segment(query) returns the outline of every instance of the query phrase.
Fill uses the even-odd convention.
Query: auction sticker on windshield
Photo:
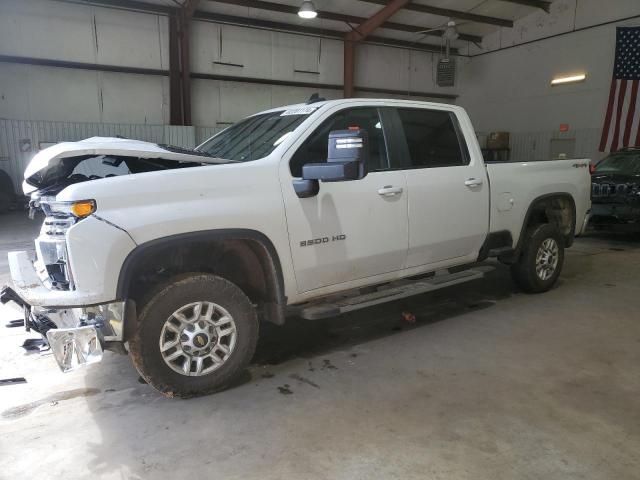
[[[318,108],[316,107],[312,107],[307,106],[303,107],[300,107],[286,110],[279,116],[301,115],[307,115],[312,113]]]

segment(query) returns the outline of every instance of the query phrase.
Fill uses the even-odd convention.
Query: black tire
[[[545,292],[551,289],[557,280],[562,270],[564,259],[564,240],[557,227],[551,224],[540,224],[534,226],[527,231],[523,240],[524,244],[521,255],[517,262],[511,265],[511,275],[516,284],[524,291],[530,293],[540,293]],[[541,278],[537,271],[537,255],[543,244],[548,239],[553,240],[557,247],[557,264],[548,278]]]
[[[137,370],[148,383],[167,396],[189,397],[211,393],[224,389],[249,363],[254,353],[259,333],[259,325],[256,312],[249,299],[240,288],[223,278],[209,274],[193,274],[175,278],[171,283],[156,290],[140,309],[135,329],[128,340],[130,355]],[[160,338],[165,321],[183,306],[194,302],[212,302],[226,310],[233,319],[236,331],[235,344],[229,355],[220,367],[209,373],[199,376],[187,376],[173,370],[165,361],[160,350]]]

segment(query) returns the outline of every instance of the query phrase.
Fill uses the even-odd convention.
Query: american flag
[[[603,152],[614,152],[624,147],[640,146],[640,96],[638,92],[640,81],[640,27],[618,27],[616,31],[616,45],[614,69],[607,110],[599,150]]]

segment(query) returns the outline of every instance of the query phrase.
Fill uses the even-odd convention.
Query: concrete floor
[[[581,239],[569,251],[561,280],[555,290],[535,297],[516,292],[503,265],[484,280],[320,322],[294,321],[282,328],[266,326],[252,367],[231,389],[216,395],[188,400],[167,399],[141,383],[127,357],[108,353],[101,364],[62,375],[50,355],[26,355],[19,346],[28,335],[18,329],[0,329],[0,378],[24,376],[29,383],[0,387],[0,478],[111,478],[374,479],[639,479],[640,471],[640,241],[631,238],[598,236]],[[31,247],[31,238],[39,226],[20,213],[0,217],[0,283],[7,279],[6,250]],[[417,323],[412,326],[400,321],[403,309],[416,313]],[[0,310],[0,324],[20,315],[6,307]]]

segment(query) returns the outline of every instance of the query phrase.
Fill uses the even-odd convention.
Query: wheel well
[[[181,238],[170,241],[149,242],[153,245],[141,245],[134,250],[125,261],[118,283],[118,297],[134,300],[138,305],[144,302],[148,294],[158,285],[177,275],[194,272],[215,274],[237,285],[256,306],[261,317],[276,324],[284,324],[284,300],[282,282],[282,276],[275,252],[272,246],[268,246],[258,239],[242,237],[234,238],[199,238]]]
[[[576,221],[575,203],[570,195],[562,194],[554,194],[546,196],[535,201],[531,206],[525,220],[519,242],[520,245],[527,229],[534,225],[542,223],[550,223],[556,225],[565,240],[565,246],[569,246],[573,243]]]

